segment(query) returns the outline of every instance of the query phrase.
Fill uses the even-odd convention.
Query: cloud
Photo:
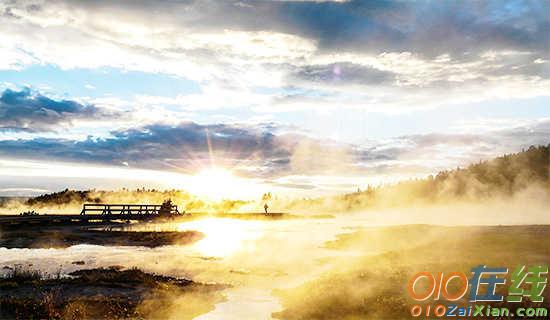
[[[62,26],[82,32],[86,36],[93,39],[101,38],[123,45],[133,45],[139,48],[151,46],[151,36],[158,50],[168,52],[180,52],[213,48],[235,49],[245,51],[252,55],[259,53],[270,57],[270,53],[297,52],[311,43],[291,47],[277,45],[269,37],[281,42],[286,42],[281,37],[292,37],[313,42],[319,50],[335,52],[356,52],[378,54],[385,52],[412,52],[431,57],[447,54],[460,56],[488,51],[532,51],[546,56],[548,35],[546,31],[550,20],[546,14],[550,5],[545,1],[463,1],[459,3],[434,1],[407,2],[395,1],[378,1],[374,2],[356,1],[337,2],[277,1],[256,1],[224,2],[208,0],[199,2],[191,1],[158,1],[154,3],[147,1],[118,2],[114,1],[95,1],[91,2],[53,1],[45,3],[41,1],[13,1],[3,5],[4,18],[45,28]],[[244,40],[244,47],[231,42],[223,33],[241,34],[238,40]],[[155,10],[155,17],[149,17],[150,10]],[[146,26],[139,21],[151,21]],[[265,52],[248,49],[266,49]],[[257,38],[248,38],[255,33]],[[177,39],[183,42],[171,42]]]
[[[498,156],[507,153],[517,152],[532,145],[548,145],[550,141],[550,120],[544,119],[526,123],[521,126],[497,129],[479,130],[475,133],[438,133],[407,135],[373,142],[360,152],[360,161],[365,167],[384,171],[390,168],[389,172],[413,172],[426,174],[461,166]]]
[[[0,194],[4,197],[16,197],[20,196],[22,197],[26,197],[30,195],[36,196],[42,194],[47,193],[51,190],[36,188],[0,188]]]
[[[382,112],[397,112],[499,98],[525,98],[548,95],[550,87],[549,41],[550,5],[547,1],[462,1],[458,3],[441,1],[355,1],[333,2],[305,1],[155,1],[118,2],[114,1],[59,1],[12,1],[0,4],[0,29],[0,52],[5,59],[0,63],[0,68],[20,69],[32,64],[53,64],[66,68],[86,68],[111,67],[129,70],[171,74],[197,81],[204,88],[228,90],[246,103],[240,107],[250,107],[259,112],[275,109],[340,107],[365,108]],[[275,88],[282,92],[290,87],[316,93],[314,98],[294,94],[295,100],[280,99],[280,91],[259,98],[253,89],[257,87]],[[205,93],[181,98],[200,105],[211,95]]]
[[[232,168],[243,175],[268,179],[274,183],[306,189],[331,185],[350,186],[374,177],[372,181],[421,175],[518,150],[530,144],[548,144],[549,122],[527,122],[505,129],[482,131],[470,127],[460,132],[402,136],[359,144],[348,144],[311,137],[305,132],[275,124],[242,123],[242,118],[272,120],[274,113],[302,110],[326,111],[353,108],[391,114],[448,105],[500,99],[548,97],[550,90],[549,1],[337,1],[274,1],[262,0],[222,1],[127,1],[13,0],[0,2],[0,69],[21,70],[33,65],[54,65],[63,70],[75,68],[95,69],[103,67],[167,74],[194,80],[200,88],[197,92],[169,97],[139,95],[124,99],[115,95],[67,100],[50,97],[30,90],[5,90],[0,101],[0,135],[0,153],[2,157],[99,163],[118,166],[194,172],[198,168],[214,163]],[[201,124],[183,119],[213,123],[221,120],[209,114],[220,108],[231,108],[231,119],[225,124]],[[72,126],[73,130],[60,135],[53,132]],[[100,92],[85,84],[90,94]],[[277,117],[286,121],[295,114]]]
[[[201,125],[190,122],[185,122],[175,126],[159,124],[111,132],[111,138],[90,138],[80,141],[55,138],[39,138],[23,140],[8,140],[0,141],[0,152],[3,156],[98,163],[136,167],[174,170],[179,171],[193,171],[214,164],[213,161],[220,165],[245,170],[249,168],[270,170],[278,166],[277,159],[288,157],[288,152],[276,142],[273,134],[250,127],[241,127],[223,124]]]
[[[371,67],[359,65],[351,63],[341,63],[339,64],[334,63],[325,65],[309,65],[297,67],[289,76],[291,82],[306,82],[321,83],[332,86],[337,85],[352,85],[356,84],[363,85],[374,85],[379,86],[385,84],[391,84],[392,81],[395,81],[395,74],[391,72],[379,70]]]
[[[74,120],[99,120],[108,116],[106,112],[92,105],[86,105],[70,100],[53,100],[39,93],[31,91],[28,87],[19,91],[5,89],[0,98],[0,130],[25,131],[29,132],[56,131],[62,127],[70,126]]]
[[[400,1],[378,1],[374,2],[350,1],[343,3],[316,3],[291,2],[283,4],[279,9],[281,26],[292,33],[318,40],[320,50],[343,52],[366,52],[376,54],[387,52],[412,52],[424,57],[434,58],[445,53],[461,59],[467,59],[468,55],[473,55],[487,51],[522,51],[526,50],[547,56],[548,35],[546,31],[549,26],[550,20],[545,13],[550,9],[548,2],[542,1],[489,1],[482,2],[472,1],[463,1],[459,3],[435,1],[404,2]]]
[[[331,181],[339,181],[341,185],[361,182],[378,183],[431,174],[437,171],[464,165],[506,153],[515,152],[530,146],[550,143],[550,120],[541,120],[524,126],[472,134],[460,133],[409,135],[352,145],[328,140],[315,139],[303,134],[278,129],[273,130],[275,124],[261,125],[218,124],[203,125],[191,122],[184,122],[177,125],[158,124],[112,132],[109,138],[89,138],[85,140],[53,139],[39,138],[0,141],[0,155],[5,158],[50,160],[72,162],[81,162],[142,169],[151,169],[187,173],[193,173],[213,165],[228,168],[240,175],[268,181],[276,185],[296,185],[303,189],[321,187],[318,183],[327,179],[326,188]]]

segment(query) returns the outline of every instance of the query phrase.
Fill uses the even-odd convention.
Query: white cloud
[[[547,96],[550,91],[550,77],[546,61],[539,52],[504,48],[468,53],[460,57],[445,52],[432,58],[420,52],[397,50],[389,46],[385,52],[350,50],[324,50],[316,38],[284,30],[284,25],[271,26],[273,20],[266,21],[265,28],[243,19],[226,17],[234,26],[218,25],[214,13],[208,18],[207,12],[221,8],[222,4],[204,3],[204,17],[193,18],[193,13],[202,12],[194,6],[170,4],[154,17],[150,15],[151,6],[140,3],[124,6],[113,3],[89,8],[89,4],[58,1],[48,2],[36,1],[36,9],[29,9],[30,1],[0,4],[0,12],[10,12],[0,18],[0,53],[3,58],[0,64],[1,69],[19,69],[32,64],[54,64],[66,69],[110,67],[176,75],[197,81],[203,89],[202,93],[168,98],[187,108],[215,108],[234,105],[252,108],[259,112],[300,109],[336,108],[349,107],[392,113],[486,100]],[[313,83],[288,77],[294,68],[331,64],[351,64],[391,73],[394,79],[378,83],[320,82]],[[255,94],[253,88],[258,86],[281,89],[289,87],[298,87],[318,93],[312,96],[281,97],[280,92],[263,95]],[[241,7],[243,15],[256,8]],[[199,18],[210,19],[211,25],[202,23]]]

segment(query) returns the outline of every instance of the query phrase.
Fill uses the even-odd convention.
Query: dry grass
[[[0,279],[0,288],[5,288],[11,286],[8,290],[0,290],[0,319],[136,319],[147,319],[160,310],[167,310],[173,306],[175,300],[187,297],[181,301],[191,301],[195,297],[202,297],[203,304],[188,311],[197,315],[212,309],[215,304],[224,298],[218,291],[226,287],[221,285],[205,285],[188,280],[147,273],[135,268],[123,270],[119,267],[82,270],[71,273],[71,277],[55,278],[45,276],[39,272],[20,268],[14,269],[4,278]]]

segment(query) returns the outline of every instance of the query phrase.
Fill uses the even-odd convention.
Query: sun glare
[[[263,232],[263,224],[258,221],[250,221],[230,219],[222,219],[212,218],[183,223],[178,226],[178,231],[195,230],[205,234],[205,238],[196,243],[193,248],[202,254],[207,256],[222,257],[226,257],[236,253],[240,250],[252,249],[253,246],[252,241],[260,237]]]
[[[229,170],[221,168],[208,168],[191,177],[191,188],[195,193],[212,198],[218,199],[225,198],[233,198],[241,196],[252,190],[249,185],[244,179],[234,176]]]
[[[197,178],[204,181],[209,181],[214,180],[218,182],[219,183],[226,184],[230,184],[235,177],[234,177],[230,171],[225,169],[219,168],[210,168],[200,171],[196,176]]]

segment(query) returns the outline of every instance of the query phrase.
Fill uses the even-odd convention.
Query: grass
[[[39,272],[18,267],[13,269],[0,280],[0,319],[144,319],[155,318],[165,310],[172,310],[174,301],[180,301],[188,314],[198,315],[212,309],[214,305],[225,298],[218,292],[226,287],[222,285],[209,285],[196,283],[188,279],[183,279],[147,273],[136,268],[126,269],[116,267],[79,270],[71,273],[69,277],[48,277]]]
[[[114,266],[108,268],[86,269],[78,270],[71,273],[69,275],[78,277],[80,284],[95,284],[93,285],[104,284],[108,285],[112,284],[139,285],[149,288],[153,288],[161,284],[166,284],[180,286],[185,286],[191,284],[191,280],[146,273],[135,267],[130,269],[122,270],[121,267]]]
[[[37,281],[41,280],[47,276],[38,270],[34,270],[29,268],[25,268],[21,265],[16,265],[12,268],[11,268],[5,276],[4,279],[9,281],[20,282],[33,281]]]

